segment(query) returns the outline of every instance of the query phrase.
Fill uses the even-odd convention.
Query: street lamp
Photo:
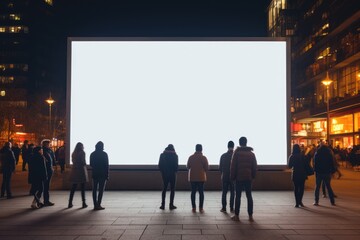
[[[52,134],[52,128],[51,119],[52,105],[55,101],[51,96],[51,91],[49,94],[49,98],[45,100],[49,105],[49,130],[51,137],[53,137]]]
[[[330,144],[330,120],[329,103],[329,88],[330,84],[334,81],[329,78],[328,71],[326,74],[326,78],[320,82],[326,86],[326,91],[327,101],[326,99],[327,105],[327,143]]]

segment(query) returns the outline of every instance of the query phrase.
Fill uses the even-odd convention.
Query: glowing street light
[[[49,94],[49,98],[45,100],[49,105],[49,130],[51,137],[53,137],[52,134],[52,130],[51,117],[52,109],[52,105],[55,101],[51,96],[51,91]]]
[[[334,81],[329,78],[328,71],[326,74],[326,78],[320,82],[326,86],[326,91],[327,101],[326,99],[327,105],[327,141],[329,145],[330,143],[330,120],[329,103],[329,88],[330,84]]]

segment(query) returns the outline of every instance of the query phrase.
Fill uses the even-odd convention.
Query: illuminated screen
[[[232,139],[238,147],[240,136],[247,136],[249,146],[253,147],[259,165],[285,165],[287,161],[287,64],[286,41],[245,40],[119,40],[69,39],[70,50],[68,99],[70,151],[72,152],[77,142],[83,142],[88,159],[98,141],[103,141],[111,165],[157,165],[160,154],[169,143],[173,144],[179,157],[179,164],[186,164],[189,156],[194,153],[196,144],[203,144],[203,153],[211,164],[219,164],[220,155],[227,151],[227,142]]]

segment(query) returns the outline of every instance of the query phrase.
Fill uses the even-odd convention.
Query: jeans
[[[195,199],[196,192],[198,189],[199,195],[199,209],[203,209],[204,197],[204,182],[191,182],[191,198],[192,208],[196,208]]]
[[[298,205],[302,204],[302,201],[304,193],[305,184],[305,180],[301,181],[295,181],[293,182],[294,186],[294,196],[295,194],[296,205]]]
[[[315,195],[315,202],[318,203],[319,201],[319,194],[320,190],[321,182],[325,182],[324,183],[327,189],[330,200],[330,201],[333,205],[335,203],[333,190],[332,190],[330,182],[331,178],[331,174],[329,172],[328,174],[316,173],[315,176],[316,180]]]
[[[225,209],[227,204],[226,198],[228,190],[230,190],[230,209],[233,209],[234,207],[234,196],[235,198],[234,189],[234,182],[230,180],[223,180],[222,183],[222,208]]]
[[[101,205],[102,200],[104,189],[105,189],[106,181],[108,180],[104,179],[93,179],[93,189],[92,193],[93,195],[93,199],[94,207],[102,206]],[[98,194],[97,191],[97,190],[99,190]]]
[[[34,200],[39,204],[41,202],[39,198],[40,195],[41,197],[41,192],[42,194],[44,184],[43,181],[39,180],[35,181],[33,181],[31,187],[30,194],[34,196]]]
[[[252,181],[250,180],[246,180],[244,181],[236,181],[236,188],[235,207],[235,215],[239,216],[240,210],[241,198],[242,190],[245,189],[247,200],[247,207],[248,215],[251,216],[252,216],[253,212],[253,201],[251,189],[252,187]]]
[[[72,203],[73,197],[78,184],[77,183],[73,183],[72,186],[70,193],[69,202],[70,203]],[[85,183],[80,183],[81,188],[81,192],[82,202],[85,203]]]
[[[50,202],[49,199],[49,192],[51,181],[52,175],[52,171],[49,171],[48,169],[47,181],[46,179],[43,183],[43,188],[41,192],[40,190],[37,194],[37,197],[40,199],[43,192],[44,203],[48,203]]]
[[[165,204],[166,193],[169,183],[170,185],[170,206],[173,206],[174,199],[175,193],[176,174],[177,173],[175,173],[167,175],[165,174],[162,175],[163,183],[162,197],[162,201],[161,205],[164,206]]]

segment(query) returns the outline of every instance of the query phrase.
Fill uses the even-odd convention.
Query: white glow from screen
[[[203,145],[203,153],[208,159],[210,164],[218,164],[221,154],[227,151],[227,142],[232,139],[237,147],[240,136],[248,137],[248,146],[253,146],[259,165],[285,165],[287,161],[286,80],[286,42],[282,41],[71,41],[71,74],[70,151],[72,152],[77,142],[83,142],[87,159],[99,140],[103,141],[111,165],[157,165],[160,154],[169,143],[173,144],[178,155],[180,164],[186,164],[188,157],[195,152],[195,145],[199,143]]]

